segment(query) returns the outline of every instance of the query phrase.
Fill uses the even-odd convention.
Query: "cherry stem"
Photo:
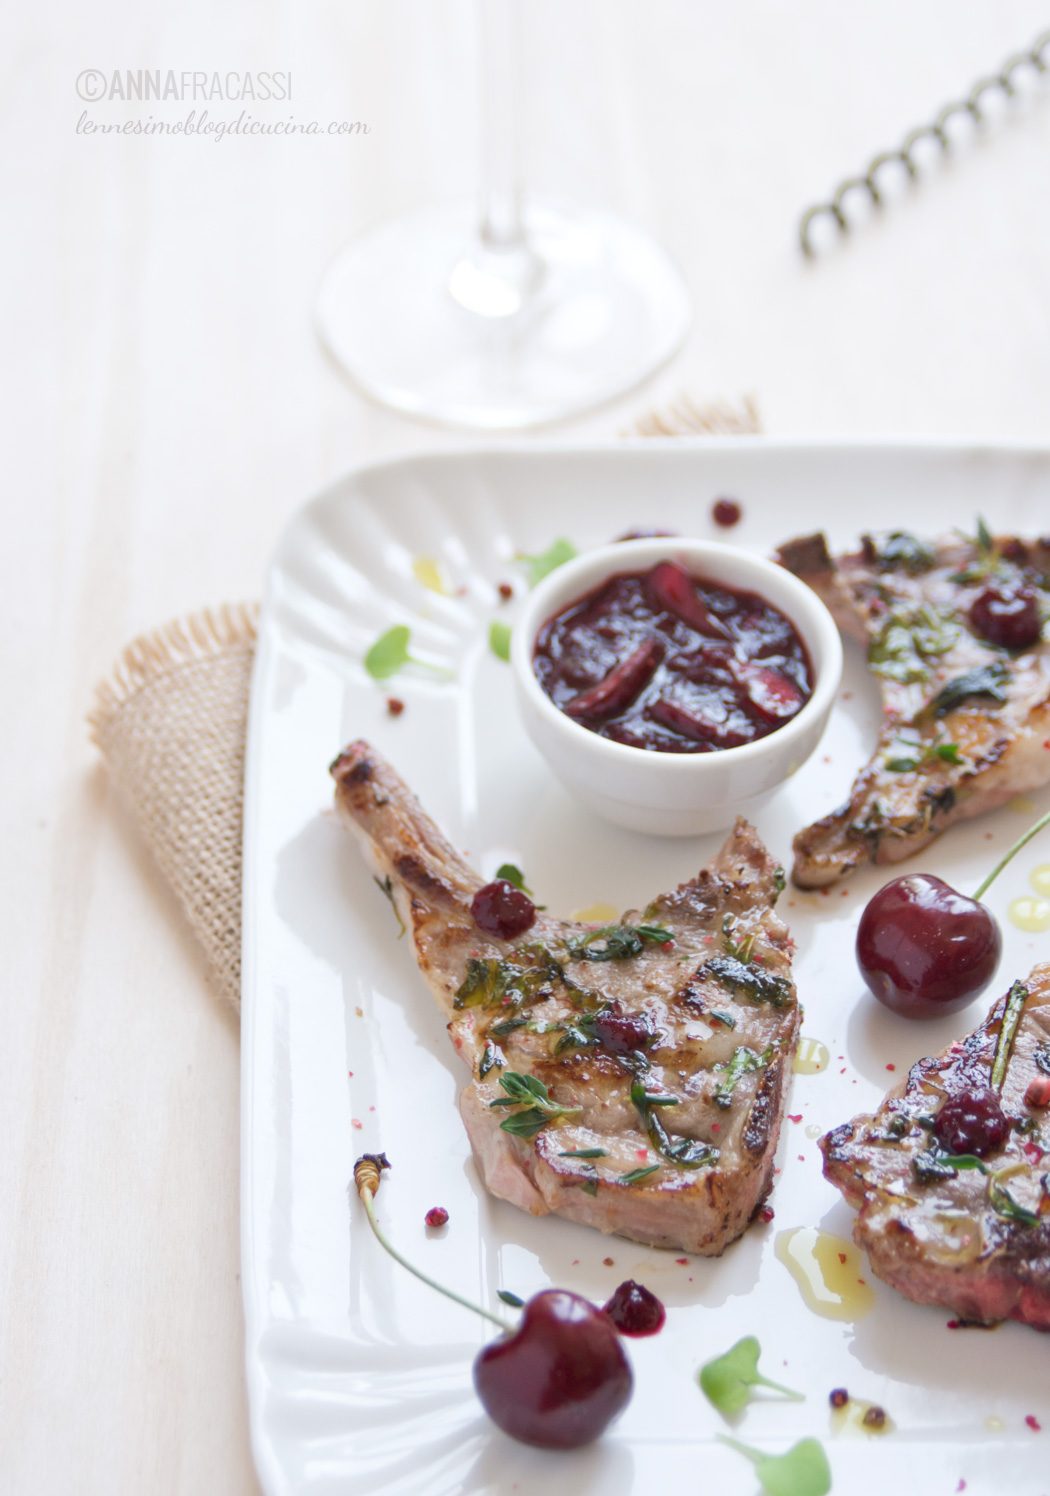
[[[974,895],[975,901],[980,901],[993,882],[1019,851],[1023,849],[1043,828],[1050,824],[1050,812],[1049,811],[1034,823],[1011,847],[978,887]]]
[[[385,1237],[378,1223],[375,1212],[373,1191],[366,1186],[357,1189],[375,1238],[388,1254],[404,1268],[422,1282],[461,1306],[476,1313],[494,1324],[504,1333],[511,1333],[510,1327],[499,1317],[432,1279],[402,1256]]]

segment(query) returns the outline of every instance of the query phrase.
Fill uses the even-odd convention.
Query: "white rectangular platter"
[[[252,703],[246,800],[243,1010],[243,1278],[253,1449],[267,1493],[477,1493],[609,1496],[667,1491],[749,1493],[759,1489],[750,1464],[715,1438],[728,1427],[696,1387],[697,1367],[747,1333],[760,1337],[766,1373],[807,1393],[805,1403],[756,1402],[729,1432],[772,1453],[811,1433],[825,1441],[837,1493],[1050,1491],[1050,1341],[1029,1329],[949,1330],[945,1312],[914,1306],[876,1282],[874,1309],[854,1323],[814,1315],[774,1250],[778,1233],[805,1224],[849,1238],[853,1215],[822,1177],[816,1136],[874,1103],[912,1061],[977,1023],[987,1003],[937,1023],[906,1023],[867,998],[851,956],[855,923],[865,899],[889,875],[873,869],[827,895],[787,892],[779,907],[794,931],[804,1033],[827,1044],[832,1064],[820,1075],[795,1075],[770,1224],[755,1224],[720,1260],[682,1259],[554,1219],[532,1219],[482,1192],[455,1104],[465,1077],[388,904],[332,812],[328,764],[346,739],[364,735],[389,757],[441,825],[487,877],[506,859],[519,864],[543,903],[565,914],[600,903],[628,909],[695,873],[721,838],[667,841],[612,829],[575,805],[522,736],[507,667],[486,645],[490,618],[514,619],[515,603],[499,604],[498,583],[526,586],[516,552],[539,552],[564,535],[582,551],[640,525],[711,536],[710,502],[731,495],[744,507],[733,541],[766,554],[785,538],[823,527],[840,547],[868,528],[971,529],[979,513],[1000,531],[1050,531],[1050,453],[1025,449],[787,443],[738,438],[631,442],[593,451],[537,446],[415,458],[353,473],[299,513],[283,536],[268,580]],[[488,1333],[480,1320],[422,1287],[381,1254],[347,1189],[356,1155],[385,1149],[393,1164],[377,1203],[394,1242],[434,1276],[493,1307],[500,1286],[524,1296],[554,1283],[601,1301],[627,1276],[645,1283],[668,1304],[668,1324],[656,1338],[629,1342],[637,1386],[629,1410],[598,1445],[567,1457],[523,1448],[491,1428],[472,1394],[471,1361]],[[843,690],[824,744],[760,815],[759,832],[786,864],[794,830],[840,803],[873,735],[879,703],[859,651],[849,649]],[[919,863],[967,889],[1050,799],[1046,795],[949,833]],[[1050,950],[1050,938],[1013,930],[1003,912],[1050,849],[1033,843],[989,896],[1004,923],[1005,959],[990,999]],[[368,644],[392,623],[409,623],[416,652],[455,671],[447,683],[412,669],[379,686],[361,666]],[[831,1417],[827,1392],[838,1385],[887,1409],[893,1431],[876,1437]],[[448,1229],[428,1236],[422,1216],[435,1203],[449,1209]],[[399,718],[385,710],[390,693],[406,702]],[[421,585],[437,568],[447,593]]]

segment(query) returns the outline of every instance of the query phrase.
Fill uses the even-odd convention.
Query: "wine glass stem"
[[[524,249],[525,233],[522,210],[521,152],[521,110],[522,88],[520,57],[520,0],[480,0],[482,173],[480,235],[485,248],[500,250]]]

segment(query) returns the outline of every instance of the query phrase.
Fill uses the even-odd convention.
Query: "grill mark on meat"
[[[572,948],[592,927],[556,920],[542,911],[525,937],[513,943],[491,939],[478,929],[469,912],[481,880],[425,814],[397,774],[365,743],[350,744],[333,765],[338,810],[389,887],[414,945],[418,965],[447,1017],[451,1042],[471,1073],[459,1103],[480,1174],[491,1192],[534,1214],[555,1213],[647,1244],[714,1255],[741,1234],[768,1192],[784,1107],[785,1058],[793,1054],[801,1017],[790,976],[792,941],[772,908],[778,894],[775,864],[748,823],[739,821],[712,867],[623,917],[623,924],[662,924],[674,942],[647,944],[639,955],[620,960],[586,961]],[[777,1008],[716,981],[704,966],[720,948],[727,918],[735,940],[749,940],[758,972],[782,979],[783,1004]],[[531,1136],[514,1136],[499,1125],[515,1109],[491,1108],[504,1095],[499,1075],[511,1071],[536,1077],[565,1112]],[[612,1051],[592,1021],[597,1012],[642,1019],[637,1032],[649,1035],[641,1051]],[[721,1010],[731,1023],[701,1023],[681,997],[694,983],[696,1000]],[[762,1067],[727,1075],[729,1061],[740,1046],[762,1058]],[[638,1078],[646,1089],[676,1098],[676,1105],[647,1108],[631,1091]],[[563,1158],[562,1152],[601,1148],[598,1160]],[[634,1183],[624,1178],[651,1164],[655,1172]],[[723,1106],[713,1098],[733,1078]],[[361,763],[370,765],[367,778],[355,773]],[[470,962],[478,979],[464,983]]]

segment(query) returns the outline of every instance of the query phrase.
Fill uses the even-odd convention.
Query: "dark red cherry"
[[[536,908],[529,896],[505,879],[497,879],[481,887],[472,898],[471,913],[478,927],[487,934],[499,939],[511,940],[525,933],[536,920]]]
[[[663,657],[663,647],[658,640],[649,639],[643,642],[624,660],[615,666],[602,680],[573,697],[563,708],[572,717],[605,717],[618,715],[626,710],[652,678]]]
[[[653,1042],[655,1032],[650,1019],[643,1013],[625,1014],[618,1004],[598,1012],[593,1021],[594,1034],[601,1046],[612,1054],[627,1054],[643,1050]]]
[[[971,605],[969,616],[975,632],[992,644],[1015,651],[1032,647],[1039,641],[1042,627],[1038,597],[1031,587],[1021,584],[992,584],[985,588]]]
[[[752,712],[767,725],[778,726],[798,713],[804,701],[803,694],[797,685],[778,669],[752,661],[735,663],[734,673]]]
[[[550,1449],[571,1449],[593,1442],[623,1410],[631,1396],[634,1378],[613,1322],[586,1299],[566,1290],[550,1289],[538,1293],[525,1304],[517,1331],[483,1348],[475,1359],[473,1371],[476,1393],[489,1416],[505,1433],[522,1442]]]
[[[666,1312],[663,1304],[650,1290],[630,1278],[618,1286],[604,1307],[604,1313],[608,1315],[622,1335],[638,1337],[656,1334],[666,1322]]]
[[[1009,1123],[996,1092],[987,1086],[977,1086],[955,1093],[946,1100],[937,1115],[933,1130],[937,1139],[946,1150],[954,1154],[970,1154],[983,1158],[1001,1149],[1009,1134]]]
[[[647,577],[647,586],[653,599],[658,607],[674,615],[705,636],[729,639],[733,636],[726,624],[709,610],[694,581],[684,567],[673,561],[663,561],[653,567]]]
[[[933,875],[914,874],[894,879],[874,895],[865,909],[857,931],[856,954],[860,970],[873,995],[887,1007],[906,1017],[925,1018],[950,1013],[962,1007],[987,986],[997,969],[1003,944],[998,923],[985,906],[960,893]]]

